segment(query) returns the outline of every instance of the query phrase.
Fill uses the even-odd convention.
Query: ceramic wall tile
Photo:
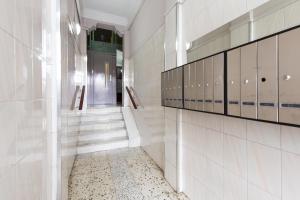
[[[256,185],[264,191],[271,194],[279,199],[281,198],[281,154],[280,150],[272,148],[267,147],[259,144],[255,144],[250,142],[247,143],[248,161],[248,178],[249,182]]]
[[[275,124],[266,123],[254,121],[249,121],[251,120],[247,121],[247,139],[251,141],[256,142],[273,147],[278,148],[282,147],[281,146],[280,135],[280,126]]]
[[[279,200],[282,199],[269,193],[263,190],[255,185],[254,185],[250,183],[248,183],[248,200],[254,200],[258,199],[265,200]]]
[[[295,154],[287,153],[283,153],[283,164],[282,173],[283,171],[282,178],[283,178],[282,183],[282,199],[285,200],[294,200],[299,199],[300,195],[299,187],[300,181],[300,174],[299,170],[300,166],[300,156]]]
[[[0,103],[0,118],[1,122],[0,131],[0,153],[1,161],[0,166],[1,168],[5,168],[14,164],[15,164],[16,160],[16,125],[14,120],[11,119],[16,119],[17,115],[16,104],[13,102],[6,102],[4,103]]]
[[[33,54],[31,50],[26,46],[16,40],[15,43],[15,48],[16,68],[16,89],[15,87],[16,95],[16,99],[19,100],[30,100],[32,97],[32,60]]]
[[[287,126],[281,126],[281,140],[282,148],[283,150],[298,154],[300,154],[300,129],[298,128],[291,127]]]
[[[11,100],[14,98],[15,94],[15,89],[14,91],[15,85],[16,73],[14,57],[14,42],[13,38],[1,29],[0,30],[0,61],[1,59],[0,68],[1,73],[0,76],[0,102],[2,101],[6,101]]]
[[[0,3],[0,11],[1,15],[0,20],[0,28],[3,29],[10,34],[14,33],[13,32],[13,25],[12,21],[14,18],[14,12],[15,0],[8,1],[6,0],[1,0]]]
[[[225,134],[224,139],[223,153],[224,155],[224,168],[226,169],[237,176],[238,176],[242,177],[246,179],[247,177],[247,142],[244,140],[234,137]]]
[[[33,32],[32,28],[33,22],[33,15],[32,8],[33,0],[17,0],[13,11],[14,15],[13,20],[14,18],[13,29],[13,35],[21,42],[29,48],[33,47],[32,46],[32,38]]]
[[[240,176],[236,176],[236,175],[230,172],[225,170],[224,173],[224,186],[223,184],[224,190],[224,200],[247,200],[247,183],[246,179],[241,178]]]
[[[1,166],[1,163],[0,165],[0,188],[1,198],[7,200],[15,200],[16,198],[16,176],[16,164],[8,165],[5,167]]]
[[[269,1],[270,0],[247,0],[247,9],[250,10],[255,8]]]
[[[241,119],[229,117],[224,117],[224,133],[234,136],[244,139],[246,138],[246,121]]]

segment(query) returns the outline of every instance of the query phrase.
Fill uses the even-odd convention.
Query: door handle
[[[105,63],[105,88],[107,88],[108,77],[109,73],[109,63]]]

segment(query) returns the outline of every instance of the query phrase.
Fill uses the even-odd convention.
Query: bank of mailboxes
[[[173,70],[162,73],[162,105],[167,106],[192,110],[210,112],[224,114],[246,118],[297,125],[300,125],[300,28],[296,28],[231,50],[226,51],[227,56],[223,53],[194,62]],[[227,69],[227,81],[224,88],[224,69]],[[227,58],[227,67],[224,67],[225,57]],[[225,99],[224,91],[227,91],[227,98]]]
[[[192,110],[211,112],[219,113],[224,114],[224,52],[215,56],[210,57],[193,63],[188,64],[183,67],[184,71],[184,108]]]
[[[162,73],[161,79],[162,77],[162,105],[177,108],[181,108],[183,107],[182,92],[182,73],[183,69],[182,68],[178,68]]]
[[[300,36],[300,27],[260,41],[231,50],[227,52],[227,99],[228,115],[238,116],[255,119],[300,125]]]

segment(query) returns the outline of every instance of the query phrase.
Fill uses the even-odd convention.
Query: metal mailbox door
[[[204,64],[203,60],[199,61],[198,61],[196,65],[196,88],[197,93],[196,95],[197,105],[196,110],[203,111],[204,109]]]
[[[163,73],[165,72],[161,73],[161,105],[164,106],[165,106],[165,73]]]
[[[280,103],[279,112],[279,121],[284,123],[295,124],[300,125],[300,88],[299,90],[300,82],[300,28],[284,33],[279,35],[279,105]]]
[[[213,112],[213,79],[214,75],[213,70],[213,58],[211,57],[204,60],[204,73],[205,87],[204,91],[205,97],[204,110],[208,112]]]
[[[190,109],[195,110],[196,108],[196,63],[191,63],[190,66]]]
[[[227,53],[227,87],[228,89],[227,94],[228,100],[227,104],[228,110],[228,114],[234,116],[240,116],[240,66],[241,62],[240,57],[240,47],[236,49],[232,50]]]
[[[278,59],[277,36],[275,36],[258,42],[258,119],[277,122],[278,120]]]
[[[181,68],[177,68],[177,106],[178,108],[182,108],[182,97],[183,99],[182,94],[182,68],[180,67]]]
[[[190,90],[189,92],[190,87],[189,80],[190,82],[189,76],[190,78],[190,67],[189,65],[185,65],[184,68],[184,108],[189,109],[190,107]]]
[[[241,48],[241,116],[243,117],[256,119],[257,117],[257,43],[253,43],[248,45]]]
[[[166,72],[166,105],[169,106],[170,106],[170,99],[169,101],[170,97],[170,89],[169,91],[170,85],[170,72],[168,72],[170,71]]]
[[[224,114],[224,53],[222,53],[215,56],[214,55],[213,62],[214,80],[214,112]]]
[[[172,97],[173,101],[173,107],[177,107],[177,100],[176,102],[177,94],[177,86],[176,88],[177,82],[177,71],[175,68],[173,71],[172,69],[173,75],[172,87],[173,95],[173,99]]]
[[[174,85],[175,75],[174,70],[171,70],[170,73],[171,77],[170,82],[170,100],[171,100],[170,102],[172,107],[175,107],[174,96]]]

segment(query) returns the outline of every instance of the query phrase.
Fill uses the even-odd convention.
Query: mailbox
[[[161,73],[161,105],[164,106],[165,106],[165,73],[163,73],[165,72]]]
[[[300,125],[300,88],[299,90],[300,82],[300,28],[292,30],[279,35],[279,121],[284,123],[295,124]]]
[[[176,71],[176,107],[181,108],[182,108],[182,68],[177,68]]]
[[[196,108],[196,104],[197,106],[196,101],[196,63],[191,63],[190,66],[190,109],[195,110]]]
[[[241,91],[240,84],[240,67],[241,63],[240,56],[241,53],[239,48],[227,52],[227,90],[228,88],[227,95],[228,99],[227,104],[228,110],[228,114],[234,116],[240,116],[241,107],[240,106],[240,89]]]
[[[184,108],[189,109],[190,109],[190,65],[185,65],[184,68]]]
[[[241,116],[247,118],[251,118],[256,119],[257,117],[257,43],[252,43],[241,48]]]
[[[196,110],[203,111],[204,109],[204,62],[203,60],[196,62],[196,85],[196,97],[197,103]]]
[[[175,84],[175,72],[176,71],[172,70],[170,72],[171,77],[170,82],[170,94],[171,106],[174,107],[175,107],[175,102],[174,100],[175,96],[174,92],[175,92],[174,88]]]
[[[213,89],[214,88],[213,79],[214,75],[213,70],[213,58],[211,57],[204,59],[204,76],[205,84],[204,95],[205,99],[204,106],[204,110],[208,112],[213,112],[213,94],[214,96]]]
[[[258,42],[258,119],[277,122],[278,120],[278,59],[277,36],[275,36]]]
[[[224,114],[224,53],[220,54],[219,54],[213,57],[213,61],[214,81],[214,90],[213,88],[214,94],[214,112]]]

